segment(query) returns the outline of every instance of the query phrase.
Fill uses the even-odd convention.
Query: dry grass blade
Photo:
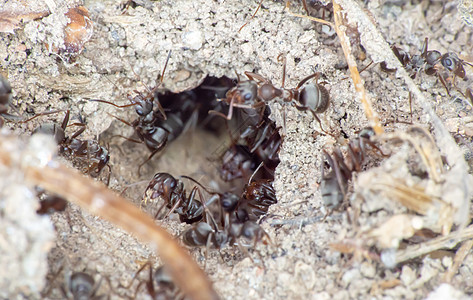
[[[430,195],[426,194],[424,188],[419,186],[409,186],[407,185],[399,179],[391,178],[391,181],[374,181],[372,184],[371,189],[374,190],[382,191],[391,195],[391,198],[395,199],[400,202],[404,206],[420,214],[425,215],[430,211],[435,208],[435,205],[441,204],[437,201],[434,202],[433,200],[439,200]]]
[[[394,260],[395,264],[396,264],[418,257],[432,252],[441,249],[450,249],[456,246],[457,244],[466,240],[473,239],[473,226],[471,225],[465,228],[451,233],[445,236],[440,237],[418,245],[411,246],[403,250],[397,251],[395,254]]]
[[[341,45],[350,71],[350,75],[354,84],[355,89],[360,96],[364,109],[365,113],[373,128],[376,134],[382,134],[384,131],[380,123],[377,115],[374,111],[370,100],[367,94],[360,76],[354,56],[352,55],[350,45],[344,30],[345,27],[342,21],[341,13],[342,9],[338,3],[334,0],[333,1],[333,6],[335,26],[335,30],[340,40]]]
[[[452,267],[448,269],[448,270],[445,275],[444,279],[447,283],[451,282],[452,279],[458,270],[460,266],[466,257],[469,253],[473,246],[473,239],[472,239],[465,241],[459,249],[458,249],[454,258],[454,263]]]
[[[52,152],[45,150],[45,142],[39,139],[42,135],[31,138],[30,143],[24,153],[20,149],[24,148],[17,137],[13,137],[3,131],[0,140],[0,163],[12,169],[18,168],[22,171],[27,182],[33,185],[39,185],[45,189],[69,200],[96,215],[115,224],[144,241],[149,242],[161,257],[165,263],[176,285],[191,299],[219,299],[206,275],[192,259],[189,255],[166,230],[156,225],[153,220],[128,201],[115,193],[102,184],[82,175],[79,171],[65,166],[58,162],[50,159]],[[36,149],[31,147],[36,144]]]

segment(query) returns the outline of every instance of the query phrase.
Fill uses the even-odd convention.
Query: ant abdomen
[[[330,96],[328,90],[324,86],[317,84],[312,83],[308,83],[303,86],[301,90],[298,98],[298,102],[304,107],[317,114],[321,113],[327,110],[330,102]]]

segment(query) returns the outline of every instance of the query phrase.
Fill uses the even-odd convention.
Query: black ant
[[[325,163],[322,163],[322,172],[320,188],[322,195],[322,199],[325,205],[329,208],[336,208],[345,200],[348,188],[348,182],[352,177],[352,173],[361,171],[362,165],[365,160],[365,155],[368,145],[377,151],[383,156],[387,156],[370,139],[374,134],[373,128],[366,128],[360,132],[359,137],[350,141],[348,145],[348,154],[345,159],[339,147],[335,147],[331,156],[327,151],[323,150],[325,159],[330,167],[330,171],[327,173],[324,167]]]
[[[178,213],[181,221],[190,224],[200,221],[202,219],[204,212],[202,202],[196,199],[197,187],[193,188],[188,197],[182,181],[173,177],[173,176],[167,173],[157,173],[150,182],[145,192],[145,198],[146,202],[148,199],[152,201],[158,197],[163,198],[164,202],[158,210],[155,217],[157,217],[163,208],[166,207],[170,210],[165,217],[169,216],[173,212]]]
[[[229,106],[229,110],[226,116],[218,111],[212,111],[208,113],[218,114],[228,120],[232,119],[233,109],[235,107],[246,109],[255,109],[260,111],[261,115],[264,113],[264,108],[269,101],[276,101],[283,105],[290,103],[299,110],[304,111],[310,111],[321,126],[320,120],[316,115],[327,110],[330,100],[329,93],[326,88],[317,83],[310,82],[308,81],[315,78],[316,80],[320,77],[320,73],[315,73],[301,80],[296,88],[288,89],[284,87],[285,83],[285,73],[286,66],[284,57],[280,55],[277,60],[283,61],[283,78],[281,88],[275,87],[271,81],[256,73],[246,72],[245,73],[249,80],[243,81],[238,78],[238,82],[237,86],[228,91],[224,100]]]
[[[4,77],[0,75],[0,116],[3,116],[7,114],[10,103],[12,89],[9,83]],[[2,127],[4,122],[2,118],[0,118],[0,127]]]
[[[275,123],[266,116],[263,116],[261,122],[255,126],[251,125],[246,128],[241,134],[239,138],[249,149],[251,153],[255,155],[263,164],[266,170],[272,174],[279,163],[280,162],[278,154],[282,143],[282,139],[279,133],[279,127],[276,127]]]
[[[231,181],[240,178],[244,178],[250,175],[256,164],[252,156],[248,147],[241,145],[237,145],[233,144],[228,148],[222,156],[221,160],[221,166],[219,169],[220,177],[225,181]]]
[[[240,250],[253,260],[245,247],[249,246],[243,241],[253,241],[254,246],[258,241],[262,241],[266,244],[271,242],[268,234],[256,223],[252,221],[241,222],[237,220],[236,216],[233,214],[229,224],[227,226],[219,224],[215,221],[211,214],[205,214],[211,217],[206,222],[202,221],[183,232],[183,241],[187,246],[194,247],[206,246],[207,250],[211,247],[221,249],[228,244],[232,246],[236,244]]]
[[[245,247],[244,240],[254,241],[254,245],[259,241],[270,242],[270,239],[266,232],[255,222],[259,216],[265,213],[270,205],[276,203],[276,199],[270,181],[261,180],[255,182],[251,182],[253,177],[263,164],[260,164],[251,177],[249,184],[245,186],[245,191],[242,198],[231,192],[217,193],[210,191],[194,180],[189,178],[201,186],[203,190],[212,195],[208,201],[203,203],[206,219],[201,221],[183,233],[183,240],[186,245],[191,246],[200,246],[213,247],[219,249],[223,248],[227,244],[236,245],[246,254],[250,257]],[[214,201],[214,199],[218,199],[219,207],[219,218],[215,217],[213,213],[209,211],[208,205]],[[199,196],[203,199],[202,195]]]
[[[63,294],[67,299],[82,300],[97,300],[105,298],[103,295],[97,295],[97,292],[100,286],[101,282],[95,283],[94,278],[90,275],[84,272],[75,272],[69,277],[67,281],[66,288],[60,287]]]
[[[85,272],[73,272],[71,275],[70,271],[64,273],[64,283],[60,285],[60,290],[63,296],[63,299],[86,300],[97,300],[107,298],[108,300],[111,296],[99,295],[97,294],[102,282],[102,277],[97,283],[91,275]],[[49,287],[45,291],[41,293],[42,298],[48,298],[52,291],[53,286],[49,284]],[[61,265],[57,272],[53,275],[49,282],[55,281],[56,279],[64,269],[64,265]],[[109,278],[105,278],[110,288],[113,289]]]
[[[124,286],[120,284],[120,286],[128,290],[132,286],[133,282],[138,276],[141,272],[147,268],[149,269],[149,278],[145,281],[140,281],[135,290],[134,297],[131,299],[136,299],[141,287],[142,287],[144,284],[148,293],[152,299],[183,299],[183,296],[175,285],[171,277],[167,273],[164,266],[159,266],[153,271],[152,263],[148,261],[140,267],[140,269],[136,272],[128,286]]]
[[[85,124],[81,123],[75,123],[71,125],[74,125],[82,127],[71,136],[67,137],[65,131],[68,126],[70,112],[68,109],[60,127],[52,123],[41,124],[38,128],[35,129],[33,133],[37,133],[39,132],[52,135],[55,139],[59,146],[59,153],[61,153],[68,157],[77,158],[82,161],[87,161],[87,168],[86,172],[92,176],[95,177],[99,175],[105,166],[107,166],[109,170],[109,175],[107,181],[108,184],[111,172],[111,168],[108,164],[110,157],[108,151],[105,147],[99,145],[97,141],[93,140],[83,140],[76,138],[85,131]],[[29,121],[41,115],[40,114],[23,122]],[[49,114],[52,112],[44,113],[45,114]]]
[[[465,78],[466,74],[464,67],[465,65],[469,65],[473,67],[473,64],[460,59],[457,54],[453,52],[449,52],[442,55],[438,50],[428,50],[428,38],[426,37],[424,41],[420,55],[409,56],[409,54],[396,46],[391,46],[392,51],[407,71],[412,73],[411,76],[414,79],[419,71],[423,70],[428,75],[434,76],[436,75],[439,79],[449,95],[450,95],[449,89],[448,89],[445,78],[439,72],[438,64],[440,63],[447,71],[452,72],[456,77]],[[382,62],[380,66],[383,71],[388,72],[393,72],[396,70],[387,68],[386,63]]]

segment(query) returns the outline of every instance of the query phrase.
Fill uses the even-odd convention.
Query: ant
[[[240,250],[253,260],[245,247],[249,245],[244,244],[244,240],[253,241],[254,247],[258,241],[262,241],[266,244],[271,242],[268,234],[256,223],[252,221],[248,221],[242,222],[238,221],[235,215],[230,219],[228,226],[219,226],[211,214],[206,214],[210,217],[206,222],[202,221],[190,228],[184,231],[182,235],[184,244],[191,247],[195,247],[206,246],[207,251],[212,246],[217,249],[221,249],[228,244],[232,246],[236,244]]]
[[[0,74],[0,115],[2,116],[7,115],[9,105],[10,105],[11,94],[12,90],[10,85],[8,81],[2,76]],[[4,122],[2,118],[0,118],[0,127],[2,127]]]
[[[368,145],[385,157],[388,156],[383,153],[381,149],[374,144],[375,143],[369,139],[375,134],[372,128],[368,127],[360,132],[359,137],[350,141],[348,145],[348,155],[345,159],[339,147],[336,147],[331,155],[323,149],[324,156],[330,168],[328,173],[325,172],[324,163],[322,163],[322,174],[320,187],[323,201],[328,208],[337,208],[346,198],[348,186],[348,182],[352,177],[352,173],[361,171],[362,164],[365,160],[365,154]]]
[[[61,288],[62,293],[67,299],[82,300],[94,300],[103,299],[104,295],[96,295],[97,292],[101,284],[101,279],[97,284],[92,276],[84,272],[75,272],[67,280],[66,289],[63,285]]]
[[[263,164],[266,170],[272,173],[280,162],[278,154],[282,143],[282,139],[279,133],[279,127],[276,127],[275,123],[266,116],[263,116],[261,122],[255,126],[250,125],[241,133],[240,138],[249,149],[251,153],[254,153]]]
[[[144,281],[140,281],[135,290],[134,297],[131,299],[136,299],[140,289],[142,286],[144,284],[148,293],[152,299],[183,299],[183,295],[179,291],[172,280],[172,279],[167,273],[164,266],[160,266],[153,272],[152,262],[148,261],[142,265],[138,271],[135,274],[128,286],[124,286],[120,284],[120,286],[128,290],[132,286],[133,282],[144,269],[149,268],[149,275],[148,280]]]
[[[279,163],[279,159],[278,155],[282,140],[275,123],[266,116],[263,116],[263,118],[257,125],[250,125],[246,127],[236,140],[232,138],[233,142],[222,157],[222,165],[219,171],[222,179],[225,181],[230,181],[239,178],[247,178],[250,172],[258,164],[262,162],[268,172],[272,174]]]
[[[106,298],[109,299],[109,296],[101,295],[96,295],[100,287],[102,282],[102,277],[97,283],[92,276],[85,272],[75,272],[71,274],[70,270],[64,273],[64,283],[60,285],[60,290],[64,298],[64,299],[85,300],[97,300]],[[49,287],[45,291],[41,293],[42,298],[48,298],[52,291],[53,286],[49,284]],[[54,282],[64,268],[64,265],[61,265],[57,272],[53,275],[49,282]],[[105,278],[110,288],[112,289],[109,278]]]
[[[310,111],[321,127],[321,122],[317,115],[327,110],[330,100],[329,92],[325,87],[317,83],[309,82],[309,80],[314,79],[318,80],[320,73],[314,73],[301,80],[295,88],[289,89],[285,88],[286,60],[282,55],[278,55],[278,61],[283,61],[283,76],[281,88],[275,87],[270,80],[256,73],[250,72],[245,72],[246,77],[250,80],[241,81],[238,75],[238,85],[228,91],[224,100],[229,106],[229,110],[226,116],[220,112],[214,111],[208,113],[219,115],[231,121],[234,107],[246,109],[255,109],[260,110],[261,115],[263,115],[265,105],[271,101],[276,101],[285,107],[289,103],[301,111]]]
[[[262,179],[251,182],[251,178],[249,183],[245,185],[244,190],[242,197],[238,203],[236,215],[240,221],[257,221],[261,216],[265,215],[268,211],[269,206],[277,203],[277,200],[274,189],[272,185],[273,179]]]
[[[111,168],[108,164],[110,157],[108,151],[105,147],[99,145],[97,141],[93,140],[83,140],[76,138],[85,131],[85,124],[81,123],[77,123],[71,124],[82,127],[70,137],[66,136],[65,131],[68,126],[70,114],[68,109],[60,127],[52,123],[41,124],[38,128],[35,129],[33,133],[37,133],[39,132],[52,135],[58,144],[59,146],[59,152],[69,157],[77,158],[83,161],[87,161],[87,173],[96,178],[101,172],[106,165],[109,169],[109,173],[107,181],[107,186],[110,179]],[[27,122],[41,115],[40,114],[22,122]]]
[[[227,192],[223,193],[216,193],[210,191],[194,180],[198,184],[208,193],[213,196],[203,204],[206,213],[206,219],[183,232],[183,242],[189,246],[203,246],[221,249],[227,244],[236,245],[249,257],[251,257],[245,247],[244,240],[254,241],[254,247],[258,241],[270,242],[269,236],[255,221],[261,215],[267,212],[269,205],[277,202],[270,181],[263,180],[251,182],[253,177],[261,167],[261,163],[251,177],[249,184],[245,186],[244,199],[233,193]],[[216,221],[217,218],[208,210],[208,204],[212,203],[217,197],[220,210],[219,222]],[[203,198],[199,189],[200,198]]]
[[[219,171],[221,179],[227,182],[240,178],[247,177],[255,166],[255,162],[250,153],[250,150],[245,146],[232,144],[226,151],[222,156],[222,163]]]
[[[176,212],[180,216],[180,221],[190,224],[200,221],[202,218],[204,213],[202,199],[198,200],[196,198],[197,187],[193,188],[188,197],[182,181],[173,177],[173,176],[167,173],[157,173],[150,182],[145,192],[145,200],[153,200],[159,197],[164,199],[164,202],[158,210],[155,216],[155,219],[166,205],[169,210],[165,217],[168,217],[171,213]],[[189,178],[196,182],[196,181],[189,177],[181,176],[185,178]]]
[[[473,64],[460,59],[456,53],[450,52],[443,54],[436,50],[428,50],[428,38],[426,37],[424,41],[420,55],[409,56],[409,54],[403,50],[393,45],[391,48],[393,52],[406,70],[412,73],[411,77],[414,79],[418,73],[422,70],[429,76],[437,76],[446,90],[448,95],[450,96],[450,92],[443,75],[439,73],[438,63],[439,63],[449,72],[453,73],[455,77],[465,78],[466,74],[464,66],[469,65],[473,67]],[[394,72],[394,69],[387,68],[386,63],[382,62],[380,66],[383,71],[388,72]]]

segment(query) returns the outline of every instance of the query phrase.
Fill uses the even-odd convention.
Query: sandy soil
[[[181,137],[169,145],[161,156],[154,158],[137,174],[138,165],[150,154],[145,146],[111,137],[118,134],[131,137],[133,130],[109,115],[132,121],[136,116],[133,108],[120,109],[84,99],[103,99],[119,104],[127,104],[127,94],[155,86],[170,49],[172,53],[162,87],[176,92],[196,87],[207,75],[235,77],[235,72],[254,71],[278,85],[282,79],[282,65],[277,58],[280,53],[287,57],[286,87],[295,87],[300,80],[316,71],[323,73],[321,80],[330,92],[331,106],[320,116],[323,126],[337,138],[321,134],[319,125],[310,114],[287,107],[286,130],[275,181],[278,204],[271,207],[269,216],[261,223],[275,245],[258,244],[251,254],[256,260],[261,254],[263,263],[254,263],[235,247],[210,251],[204,263],[204,249],[189,249],[213,282],[216,290],[225,299],[308,299],[399,299],[440,299],[446,295],[452,299],[465,299],[472,296],[473,256],[470,249],[455,275],[445,284],[445,275],[454,264],[456,248],[413,259],[392,268],[363,254],[375,248],[389,250],[370,234],[393,216],[412,213],[409,209],[385,195],[369,190],[373,179],[398,172],[402,178],[416,166],[415,151],[410,147],[385,143],[383,150],[400,154],[383,165],[378,155],[368,159],[367,168],[378,166],[373,173],[361,174],[349,199],[351,204],[349,210],[336,210],[322,221],[328,210],[322,201],[318,186],[321,180],[322,148],[330,152],[335,145],[344,146],[369,124],[349,76],[344,55],[335,32],[326,26],[291,16],[280,1],[265,1],[253,20],[248,20],[258,5],[256,1],[226,0],[143,1],[144,5],[126,9],[117,1],[85,1],[93,26],[93,34],[74,59],[68,60],[57,50],[64,48],[64,27],[67,23],[66,11],[80,1],[38,1],[51,15],[21,24],[12,33],[0,33],[0,71],[12,85],[13,114],[30,117],[45,110],[70,109],[73,118],[85,120],[88,126],[82,138],[98,138],[101,142],[110,144],[112,174],[109,188],[120,191],[132,183],[145,182],[128,188],[125,195],[138,206],[147,182],[158,171],[193,176],[216,189],[228,189],[217,179],[217,166],[209,161],[209,155],[221,146],[223,138],[198,130]],[[118,284],[127,285],[143,262],[151,258],[158,266],[161,260],[147,247],[125,232],[71,204],[65,212],[50,216],[57,237],[48,255],[49,271],[43,266],[12,255],[10,261],[14,264],[23,263],[15,277],[34,268],[37,282],[18,282],[17,286],[3,285],[1,298],[41,298],[40,291],[49,290],[47,298],[63,298],[60,289],[67,272],[87,271],[96,278],[108,278],[113,288],[103,281],[97,294],[106,294],[115,299],[133,296],[136,285],[128,289],[118,288]],[[359,3],[388,42],[397,45],[412,55],[419,54],[425,37],[429,37],[429,48],[445,53],[451,51],[466,61],[473,61],[473,30],[463,22],[454,1],[380,1]],[[360,70],[373,59],[376,63],[361,73],[365,87],[387,133],[406,131],[411,120],[408,89],[402,79],[380,70],[379,62],[385,60],[381,48],[354,10],[347,17],[358,22],[362,46],[369,51],[365,58],[357,41],[352,49]],[[420,73],[414,80],[450,133],[455,136],[470,168],[472,163],[472,103],[460,94],[473,85],[473,68],[465,65],[466,79],[456,79],[458,89],[448,94],[436,77]],[[9,122],[5,125],[19,135],[29,135],[40,123],[62,121],[63,113],[41,117],[25,124]],[[431,120],[420,102],[413,100],[412,121],[430,130],[428,124]],[[464,220],[470,211],[471,192],[456,209],[463,208],[464,216],[448,215],[455,230],[466,224]],[[354,246],[342,253],[331,244],[348,240],[366,244],[365,252]],[[161,224],[178,236],[187,226],[172,218]],[[283,124],[281,105],[272,105],[272,116],[279,126]],[[432,195],[447,195],[447,184],[434,185]],[[45,260],[46,246],[36,254],[37,261]],[[301,4],[297,1],[290,6],[293,11],[303,13]],[[0,12],[17,11],[11,1]],[[157,209],[152,202],[142,208],[151,213]],[[428,229],[443,230],[427,223],[436,218],[424,220]],[[41,238],[41,242],[49,240],[50,227]],[[8,277],[7,269],[1,268],[0,278]],[[2,258],[12,254],[2,247]],[[143,287],[139,298],[148,297]],[[341,4],[348,8],[353,2],[345,1]],[[448,154],[440,146],[440,152],[448,158]]]

